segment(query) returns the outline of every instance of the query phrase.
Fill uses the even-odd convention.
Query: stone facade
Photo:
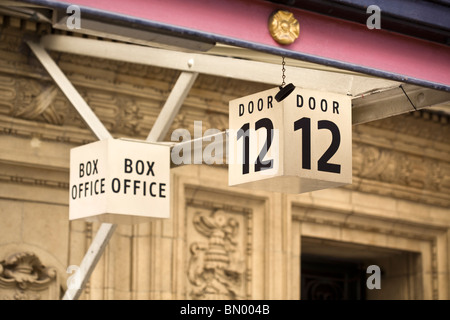
[[[421,111],[353,127],[353,184],[346,187],[293,195],[248,190],[237,187],[228,187],[227,168],[223,166],[191,165],[172,169],[172,217],[167,220],[135,225],[119,225],[82,295],[82,299],[299,299],[301,295],[302,257],[313,254],[342,259],[356,259],[366,265],[377,264],[382,268],[382,289],[367,291],[366,299],[448,299],[450,295],[449,263],[450,243],[450,129],[448,116]],[[68,221],[69,179],[69,149],[95,140],[70,104],[23,42],[24,37],[56,32],[47,26],[6,16],[0,18],[0,146],[0,299],[58,299],[67,288],[68,266],[80,264],[99,225],[81,221]],[[60,53],[50,54],[114,137],[145,139],[178,76],[176,71]],[[214,128],[224,130],[228,125],[228,100],[266,89],[267,85],[200,75],[194,85],[169,131],[179,128],[193,129],[194,120],[203,120],[203,129]]]

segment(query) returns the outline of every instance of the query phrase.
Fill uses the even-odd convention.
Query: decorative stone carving
[[[196,212],[193,220],[193,224],[196,230],[207,239],[203,242],[193,242],[190,246],[190,258],[188,270],[188,278],[193,287],[190,294],[193,299],[218,299],[222,300],[227,299],[236,299],[240,298],[239,289],[243,280],[243,274],[242,270],[238,270],[238,266],[232,262],[231,255],[237,248],[237,243],[236,239],[239,226],[238,221],[219,209],[209,214],[200,212]]]
[[[58,299],[57,273],[55,268],[46,268],[35,254],[30,252],[20,252],[11,255],[0,263],[0,300],[25,300]]]
[[[449,175],[450,165],[438,161],[434,159],[423,156],[418,156],[390,149],[372,146],[364,143],[354,143],[353,146],[354,163],[353,168],[353,175],[357,177],[403,186],[416,189],[424,189],[445,194],[450,194],[450,180]]]
[[[62,118],[51,105],[57,94],[58,90],[55,85],[50,85],[35,96],[33,96],[29,99],[23,99],[29,101],[25,104],[16,112],[15,116],[23,118],[32,120],[36,119],[41,116],[45,119],[45,121],[52,124],[61,125],[62,123]],[[23,92],[27,92],[25,89]]]

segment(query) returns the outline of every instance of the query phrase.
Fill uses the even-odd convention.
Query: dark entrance
[[[327,258],[318,256],[304,255],[301,262],[301,300],[365,300],[366,271],[362,261],[347,261]]]

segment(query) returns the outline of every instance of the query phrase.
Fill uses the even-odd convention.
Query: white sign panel
[[[90,221],[97,221],[115,223],[140,223],[155,218],[170,218],[170,147],[162,145],[130,140],[114,139],[109,139],[78,147],[71,150],[70,165],[70,201],[69,216],[71,220],[84,218]]]
[[[351,98],[343,95],[297,88],[280,103],[274,99],[280,88],[275,88],[234,100],[229,102],[229,185],[233,186],[237,185],[254,189],[288,193],[299,193],[351,184],[352,180],[352,145]]]

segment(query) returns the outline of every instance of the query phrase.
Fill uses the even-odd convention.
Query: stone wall
[[[120,224],[82,295],[84,299],[300,299],[301,254],[314,253],[336,257],[351,257],[378,264],[384,270],[381,290],[368,292],[368,298],[403,299],[449,299],[450,157],[450,127],[446,116],[421,111],[353,127],[353,182],[351,186],[296,195],[263,192],[228,186],[226,166],[191,165],[172,169],[172,217],[168,220],[129,226]],[[79,265],[99,225],[81,221],[68,221],[69,149],[93,141],[94,137],[24,43],[24,37],[56,32],[47,26],[9,17],[0,17],[0,181],[0,298],[25,298],[58,299],[67,288],[68,266]],[[178,75],[178,71],[52,52],[53,58],[115,137],[146,138]],[[202,120],[204,130],[211,128],[224,130],[228,123],[228,100],[266,89],[266,85],[200,75],[177,116],[167,138],[175,128],[186,128],[193,131],[194,120]],[[29,278],[25,286],[4,270],[15,270]],[[35,281],[45,281],[41,295],[30,289]]]

